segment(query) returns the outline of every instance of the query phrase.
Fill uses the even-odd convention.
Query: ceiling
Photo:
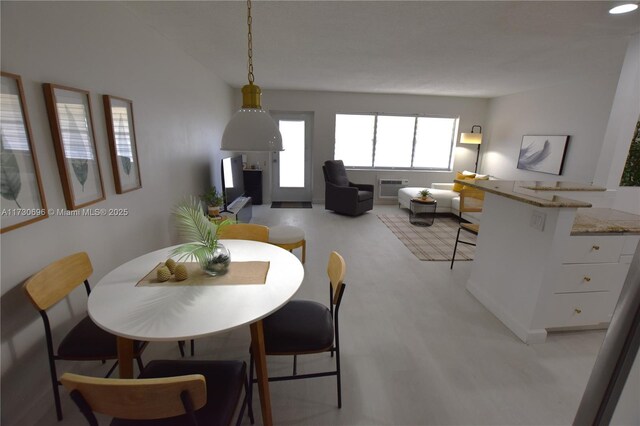
[[[493,97],[552,85],[565,80],[619,70],[629,36],[640,31],[640,11],[618,16],[607,14],[613,2],[573,1],[495,1],[254,1],[252,8],[255,81],[264,89],[284,89],[486,97]],[[125,2],[141,22],[149,25],[232,86],[239,87],[247,83],[247,46],[246,5],[244,1]]]

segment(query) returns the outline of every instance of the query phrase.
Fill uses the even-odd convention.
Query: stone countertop
[[[577,211],[576,216],[571,233],[571,235],[620,233],[629,234],[640,234],[640,216],[635,214],[607,208],[582,208]]]
[[[514,181],[500,180],[482,180],[470,179],[466,180],[456,179],[454,181],[461,184],[518,201],[539,207],[548,208],[584,208],[593,206],[589,203],[558,196],[552,192],[559,191],[605,191],[605,188],[591,186],[579,183],[565,182]]]

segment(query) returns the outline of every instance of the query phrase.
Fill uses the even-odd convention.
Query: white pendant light
[[[242,91],[243,104],[241,109],[236,112],[227,125],[222,136],[221,150],[228,151],[282,151],[282,137],[277,125],[268,113],[261,108],[260,100],[261,92],[260,87],[254,84],[254,80],[252,56],[252,31],[251,0],[247,0],[248,48],[248,85],[243,86]]]
[[[622,14],[630,12],[635,10],[638,9],[638,5],[634,3],[628,3],[626,4],[622,4],[612,8],[609,11],[610,14]]]

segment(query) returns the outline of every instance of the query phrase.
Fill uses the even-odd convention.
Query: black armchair
[[[350,182],[346,174],[346,171],[342,160],[329,160],[324,163],[323,170],[325,181],[325,209],[334,211],[338,213],[354,216],[359,215],[373,208],[373,185],[363,184],[357,184]]]

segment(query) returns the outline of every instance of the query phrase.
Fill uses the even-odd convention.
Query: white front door
[[[312,201],[311,164],[311,145],[313,121],[313,113],[308,112],[292,113],[274,112],[270,114],[276,122],[282,135],[284,151],[272,153],[272,182],[271,195],[272,201]]]

